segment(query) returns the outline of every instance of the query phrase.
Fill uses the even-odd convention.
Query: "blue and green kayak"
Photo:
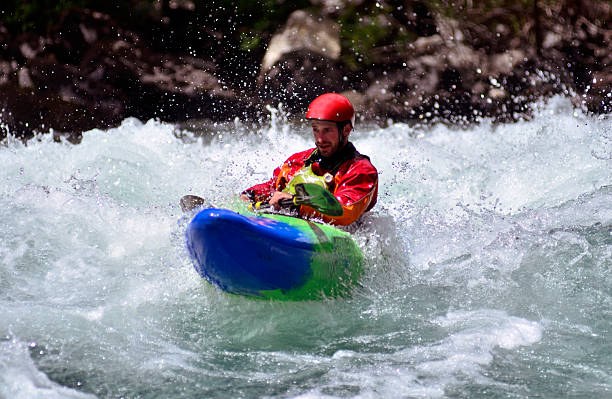
[[[211,283],[229,293],[264,299],[289,300],[308,300],[349,296],[363,273],[363,255],[350,234],[332,226],[285,215],[244,212],[239,213],[226,209],[211,208],[200,210],[186,228],[187,247],[198,273]]]

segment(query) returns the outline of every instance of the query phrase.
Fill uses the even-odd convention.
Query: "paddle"
[[[184,195],[180,200],[180,204],[183,212],[191,211],[192,210],[200,206],[205,204],[205,200],[203,198],[193,195]]]
[[[308,206],[323,214],[331,216],[341,216],[343,213],[343,208],[337,199],[325,188],[319,185],[312,183],[302,183],[295,186],[296,195],[292,198],[294,203]]]
[[[305,205],[314,209],[320,213],[332,216],[341,216],[343,213],[343,209],[341,205],[338,201],[328,190],[321,186],[313,183],[300,183],[295,186],[295,190],[296,194],[291,198],[280,200],[279,205],[284,208],[290,207],[294,205]],[[268,203],[265,202],[254,204],[254,208],[257,210],[267,210],[272,206]]]
[[[326,189],[319,185],[311,183],[300,183],[295,186],[296,194],[291,198],[281,200],[279,203],[280,207],[287,208],[296,205],[305,205],[310,207],[323,214],[331,216],[341,216],[343,212],[342,206],[334,196]],[[193,195],[186,195],[181,198],[180,203],[183,212],[190,211],[207,203],[203,198]],[[253,207],[256,210],[266,210],[272,207],[268,202],[254,204]]]

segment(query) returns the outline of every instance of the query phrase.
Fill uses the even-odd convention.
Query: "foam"
[[[7,341],[0,341],[0,374],[0,396],[7,398],[52,399],[89,399],[97,397],[92,395],[62,386],[50,380],[46,374],[40,371],[32,360],[29,354],[27,345],[15,339]]]

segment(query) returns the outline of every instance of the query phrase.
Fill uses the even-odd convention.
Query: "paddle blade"
[[[325,215],[334,216],[341,216],[343,213],[343,208],[336,198],[326,189],[319,185],[311,183],[303,183],[295,185],[296,194],[294,200],[295,204],[301,204],[306,205]]]
[[[180,203],[183,212],[187,212],[192,210],[205,204],[206,202],[203,198],[193,195],[186,195],[181,198]]]

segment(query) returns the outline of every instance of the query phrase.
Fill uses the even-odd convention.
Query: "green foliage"
[[[203,25],[210,29],[234,35],[241,49],[249,51],[259,46],[263,45],[262,36],[271,34],[284,24],[290,13],[298,9],[308,8],[310,4],[308,0],[285,1],[281,0],[201,0],[195,2],[195,17],[199,24]]]
[[[412,31],[397,21],[396,11],[403,8],[402,2],[390,0],[368,0],[356,5],[351,4],[342,11],[340,16],[342,48],[350,50],[348,53],[343,54],[344,60],[348,65],[356,69],[361,65],[379,61],[375,59],[372,49],[384,46],[398,46],[412,41],[417,37]]]
[[[133,10],[138,7],[145,5],[150,9],[155,0],[117,0],[112,2],[100,0],[3,0],[0,6],[0,20],[12,30],[19,32],[25,32],[29,31],[43,33],[51,26],[57,23],[65,10],[73,7],[80,8],[86,8],[110,14],[110,15],[122,17],[133,15]]]
[[[292,11],[310,6],[308,0],[285,1],[273,0],[200,0],[195,3],[195,10],[200,18],[217,26],[227,27],[229,23],[233,25],[251,28],[262,31],[274,30],[277,25],[285,22],[286,18]]]
[[[64,9],[72,5],[70,1],[58,1],[44,0],[42,1],[8,1],[2,5],[2,20],[8,26],[14,29],[24,31],[41,31],[45,30],[47,26],[51,24],[59,18],[59,12]]]
[[[247,32],[242,32],[240,35],[240,48],[244,51],[250,51],[258,47],[261,43],[261,38],[259,35],[246,33]]]

